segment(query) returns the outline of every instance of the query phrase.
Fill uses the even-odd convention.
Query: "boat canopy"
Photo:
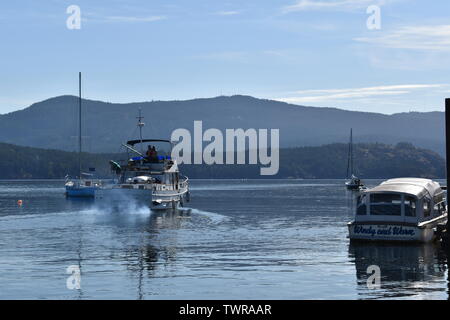
[[[430,197],[433,197],[434,195],[442,193],[442,190],[440,184],[436,182],[429,179],[417,178],[398,178],[396,179],[390,179],[383,182],[379,185],[373,188],[367,190],[365,193],[377,193],[392,192],[409,194],[418,197],[416,198],[421,198],[429,194]]]
[[[134,146],[134,145],[143,142],[141,143],[154,142],[165,142],[171,144],[171,142],[170,140],[158,139],[146,139],[140,140],[141,139],[137,140],[133,140],[127,141],[127,145]]]

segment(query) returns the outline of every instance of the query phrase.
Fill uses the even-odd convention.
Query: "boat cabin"
[[[122,188],[130,188],[149,189],[169,191],[178,191],[186,186],[186,177],[180,175],[178,167],[176,163],[171,156],[171,150],[172,144],[169,140],[153,139],[145,139],[141,140],[133,140],[129,141],[124,145],[127,149],[127,160],[122,160],[118,163],[114,161],[110,161],[111,168],[119,177],[118,181]],[[147,150],[152,151],[145,154],[134,149],[134,145],[142,143],[152,143],[147,146]],[[156,143],[163,143],[163,146],[154,147]],[[130,151],[134,154],[138,153],[138,156],[131,156]]]
[[[402,222],[406,224],[415,224],[437,218],[445,214],[446,210],[444,193],[439,183],[428,179],[414,178],[401,178],[397,179],[390,179],[373,188],[366,190],[357,198],[357,207],[356,211],[355,222]]]

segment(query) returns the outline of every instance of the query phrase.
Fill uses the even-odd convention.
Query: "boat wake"
[[[216,213],[195,209],[190,208],[189,210],[191,211],[191,215],[197,215],[202,218],[205,218],[209,220],[209,223],[215,224],[219,224],[228,221],[230,218],[227,216]]]
[[[139,203],[133,199],[128,199],[124,201],[107,203],[95,204],[93,208],[96,211],[101,214],[113,214],[111,213],[117,214],[117,213],[130,215],[147,216],[151,215],[151,211],[149,207],[145,205]]]
[[[107,213],[120,213],[134,215],[146,215],[148,216],[151,212],[150,208],[146,204],[131,196],[127,194],[123,193],[115,193],[113,197],[109,197],[100,199],[95,199],[97,200],[94,206],[99,211]]]

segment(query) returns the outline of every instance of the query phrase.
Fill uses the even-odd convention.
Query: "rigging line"
[[[139,116],[137,117],[138,121],[139,133],[141,147],[141,151],[142,155],[144,153],[143,144],[142,129],[145,124],[145,123],[142,122],[142,120],[144,117],[142,115],[141,108],[139,108]]]

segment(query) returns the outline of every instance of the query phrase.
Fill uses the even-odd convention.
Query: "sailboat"
[[[345,183],[347,189],[350,190],[359,190],[363,185],[362,181],[354,174],[353,152],[353,141],[352,128],[350,131],[350,138],[348,155],[347,172],[347,180]]]
[[[82,172],[81,154],[82,150],[82,131],[81,133],[82,124],[81,117],[82,113],[81,104],[82,104],[81,93],[81,72],[79,72],[79,138],[79,147],[78,154],[79,170],[79,174],[78,178],[72,179],[68,176],[66,176],[66,180],[65,187],[66,191],[65,193],[67,197],[95,198],[95,192],[102,186],[102,181],[98,179],[92,179],[92,174]]]

